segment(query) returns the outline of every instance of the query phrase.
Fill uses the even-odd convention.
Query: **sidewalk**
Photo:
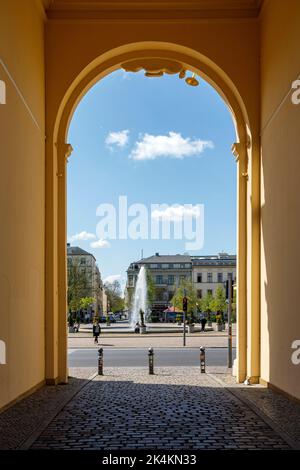
[[[182,347],[183,343],[183,335],[182,326],[179,332],[174,324],[168,324],[162,329],[161,324],[154,324],[153,331],[144,335],[136,334],[129,332],[127,327],[123,327],[123,333],[120,333],[120,328],[117,323],[116,326],[104,327],[101,324],[101,334],[99,338],[99,345],[94,345],[91,325],[82,325],[79,333],[70,333],[68,337],[68,348],[83,348],[104,347],[126,348],[143,347],[147,348],[152,347],[167,348]],[[227,331],[218,332],[214,330],[202,332],[198,331],[190,334],[186,333],[186,347],[198,348],[199,346],[222,348],[228,346],[228,338]],[[234,325],[233,332],[233,347],[236,347],[235,329]]]
[[[0,449],[117,449],[150,448],[167,449],[284,449],[300,447],[300,405],[262,386],[247,386],[234,384],[228,374],[218,374],[213,369],[201,375],[198,368],[157,368],[153,376],[148,376],[148,371],[142,368],[115,368],[105,369],[105,376],[90,379],[96,369],[75,369],[71,371],[73,376],[69,385],[54,387],[45,387],[7,410],[0,415],[1,438]]]
[[[99,344],[95,346],[92,334],[88,337],[73,337],[68,339],[68,347],[76,349],[79,348],[97,348],[101,347],[130,348],[147,348],[151,347],[156,348],[178,348],[183,346],[183,340],[182,335],[174,335],[170,336],[160,335],[134,335],[123,337],[116,336],[114,337],[102,334],[99,338]],[[222,348],[227,347],[228,341],[227,336],[207,336],[205,333],[201,335],[192,334],[186,336],[186,348],[198,348],[201,346],[215,348]],[[236,342],[234,337],[233,340],[233,347],[235,347]]]

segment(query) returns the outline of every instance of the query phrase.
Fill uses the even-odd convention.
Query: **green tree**
[[[156,289],[153,277],[148,269],[147,269],[146,273],[147,289],[147,299],[149,304],[151,305],[154,301],[156,297]]]
[[[178,309],[182,310],[183,306],[183,299],[186,294],[188,301],[188,308],[187,313],[188,321],[193,321],[193,315],[197,308],[197,294],[196,290],[193,285],[193,283],[189,280],[181,280],[180,284],[176,290],[174,295],[171,301],[171,304]]]
[[[236,301],[237,295],[236,290],[235,288],[233,292],[232,307],[232,322],[236,322]]]
[[[201,299],[200,303],[200,307],[202,312],[207,313],[208,319],[210,319],[210,316],[212,311],[212,307],[213,297],[210,291]]]
[[[80,304],[79,302],[80,308],[81,309],[87,309],[89,308],[91,304],[92,304],[97,300],[93,297],[84,297],[80,299]]]
[[[78,262],[73,260],[72,264],[68,266],[68,290],[67,295],[68,305],[69,311],[73,312],[77,312],[81,308],[80,303],[81,299],[88,296],[89,290],[88,281],[85,272],[81,268]]]
[[[117,280],[114,281],[109,283],[105,283],[104,288],[105,286],[105,291],[107,296],[110,310],[114,313],[117,312],[124,310],[124,299],[122,296],[122,292],[120,282]]]
[[[226,297],[225,289],[220,286],[216,288],[215,294],[212,300],[211,305],[211,310],[215,311],[219,313],[223,313],[227,308]]]

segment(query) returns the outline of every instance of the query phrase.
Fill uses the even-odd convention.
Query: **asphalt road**
[[[146,367],[148,364],[148,348],[104,348],[104,366],[109,367]],[[158,348],[154,350],[155,365],[163,367],[174,366],[199,366],[199,348]],[[97,349],[85,349],[70,349],[68,357],[70,367],[97,367],[98,352]],[[209,366],[227,366],[227,348],[206,348],[206,364]],[[235,347],[233,350],[233,360],[235,357]]]

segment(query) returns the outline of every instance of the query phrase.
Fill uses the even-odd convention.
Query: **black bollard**
[[[103,375],[103,348],[99,348],[98,353],[98,375]]]
[[[205,347],[200,347],[200,367],[201,373],[205,373]]]
[[[148,351],[149,363],[149,375],[153,375],[154,373],[154,352],[152,347],[150,347]]]

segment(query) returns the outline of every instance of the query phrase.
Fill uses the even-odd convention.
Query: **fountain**
[[[144,266],[142,266],[139,271],[134,293],[133,306],[131,314],[130,322],[130,326],[133,330],[137,322],[141,323],[141,316],[140,311],[142,310],[146,316],[147,310],[147,281],[146,270]]]

